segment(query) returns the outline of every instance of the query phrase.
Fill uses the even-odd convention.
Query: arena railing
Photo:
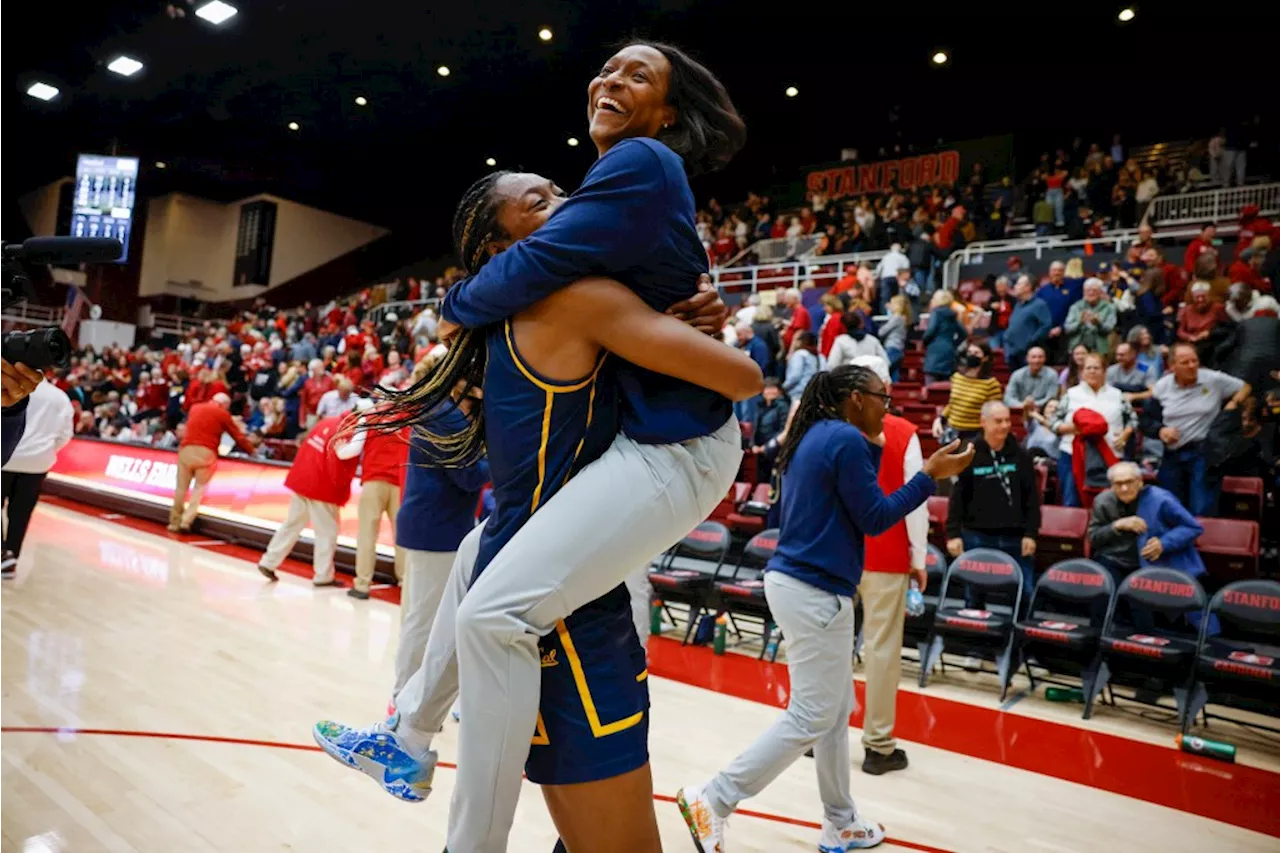
[[[199,330],[204,323],[182,315],[153,313],[151,316],[153,323],[152,329],[154,333],[162,333],[173,334],[183,338],[189,331]]]
[[[781,263],[768,263],[763,261],[755,266],[724,268],[713,268],[710,272],[714,283],[721,289],[746,290],[752,293],[779,288],[799,287],[802,282],[813,281],[818,286],[829,286],[845,275],[847,269],[863,262],[875,264],[889,252],[882,250],[840,255],[814,256]]]
[[[1103,237],[1078,240],[1070,240],[1056,236],[1050,236],[1011,240],[977,242],[953,253],[943,264],[942,285],[948,289],[955,290],[959,284],[961,267],[967,264],[976,263],[993,255],[1029,255],[1037,260],[1043,259],[1046,254],[1063,252],[1069,255],[1073,249],[1083,250],[1089,246],[1094,250],[1111,251],[1122,255],[1137,236],[1136,228],[1106,233]],[[1201,227],[1184,227],[1153,232],[1153,239],[1158,240],[1190,239],[1200,235]],[[1231,234],[1239,230],[1236,224],[1227,224],[1219,227],[1219,234]]]
[[[1166,196],[1158,196],[1152,200],[1147,216],[1149,222],[1154,225],[1201,224],[1236,219],[1243,208],[1248,205],[1256,205],[1262,215],[1272,215],[1280,213],[1280,182],[1230,188],[1224,188]]]
[[[369,311],[368,318],[377,324],[381,323],[387,314],[393,312],[402,320],[417,314],[425,307],[435,307],[441,300],[433,297],[425,299],[397,301],[380,303]]]
[[[54,307],[32,304],[25,299],[14,303],[6,304],[0,317],[7,322],[36,326],[53,326],[61,324],[66,309],[62,306]]]

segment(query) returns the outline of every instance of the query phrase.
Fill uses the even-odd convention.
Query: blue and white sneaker
[[[395,730],[399,722],[399,714],[394,714],[384,722],[365,729],[357,729],[333,721],[322,721],[313,726],[313,737],[324,752],[336,760],[371,777],[393,796],[407,802],[421,802],[429,795],[438,758],[436,752],[430,750],[421,758],[414,756],[404,745]]]
[[[882,825],[868,821],[858,816],[852,824],[840,828],[824,818],[822,826],[822,836],[818,847],[819,853],[846,853],[853,850],[870,848],[877,846],[885,841],[885,833]]]

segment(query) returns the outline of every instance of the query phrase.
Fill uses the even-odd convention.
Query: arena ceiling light
[[[788,98],[794,98],[798,96],[799,92],[798,88],[794,86],[786,87],[785,94]]]
[[[932,55],[931,60],[933,64],[941,66],[947,63],[950,57],[946,51],[938,50]]]
[[[546,42],[550,42],[553,37],[553,33],[551,29],[547,27],[544,27],[539,30],[538,35],[541,41]]]
[[[442,65],[436,69],[438,75],[442,77],[446,77],[450,75],[451,72],[448,66]]]
[[[496,167],[497,163],[496,159],[492,157],[488,157],[485,162],[487,166],[492,167]]]
[[[144,67],[143,63],[134,58],[125,55],[121,55],[112,60],[107,66],[108,70],[119,75],[126,77],[132,76]]]
[[[238,13],[237,8],[219,0],[212,0],[196,9],[195,15],[214,25],[221,25]]]
[[[167,163],[163,161],[156,161],[154,166],[158,169],[163,169],[167,168]]]
[[[43,82],[38,81],[31,84],[26,90],[26,94],[39,100],[47,102],[58,96],[60,90],[56,87]]]
[[[567,140],[567,144],[571,147],[577,147],[579,144],[579,140],[575,137],[569,137]]]
[[[355,97],[354,101],[357,106],[365,106],[368,104],[368,100],[363,95]]]
[[[287,123],[287,128],[291,131],[299,131],[300,127],[299,123],[295,121],[291,121]]]
[[[1131,7],[1127,7],[1121,10],[1120,10],[1117,16],[1118,20],[1122,23],[1127,23],[1133,20],[1136,15],[1136,10]]]

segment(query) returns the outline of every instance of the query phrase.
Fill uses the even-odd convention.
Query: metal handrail
[[[434,307],[442,300],[435,297],[415,300],[406,300],[382,303],[371,309],[368,316],[377,324],[381,323],[387,313],[395,312],[402,319],[406,316],[413,316],[420,312],[422,308],[429,306]]]
[[[24,299],[18,302],[5,305],[1,314],[2,320],[36,326],[53,326],[61,324],[65,311],[65,306],[53,307],[33,304]]]
[[[1149,222],[1167,225],[1214,222],[1237,219],[1240,211],[1247,205],[1258,206],[1262,215],[1272,215],[1280,213],[1280,182],[1230,188],[1222,188],[1205,191],[1166,196],[1158,196],[1152,201],[1148,216]]]

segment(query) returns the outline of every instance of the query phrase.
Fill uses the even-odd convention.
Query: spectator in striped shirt
[[[981,430],[981,409],[987,401],[1002,401],[1003,390],[998,380],[992,377],[991,351],[985,341],[967,343],[961,358],[960,367],[950,378],[951,387],[949,400],[934,424],[934,436],[940,437],[944,427],[954,428],[963,440],[974,440]]]

